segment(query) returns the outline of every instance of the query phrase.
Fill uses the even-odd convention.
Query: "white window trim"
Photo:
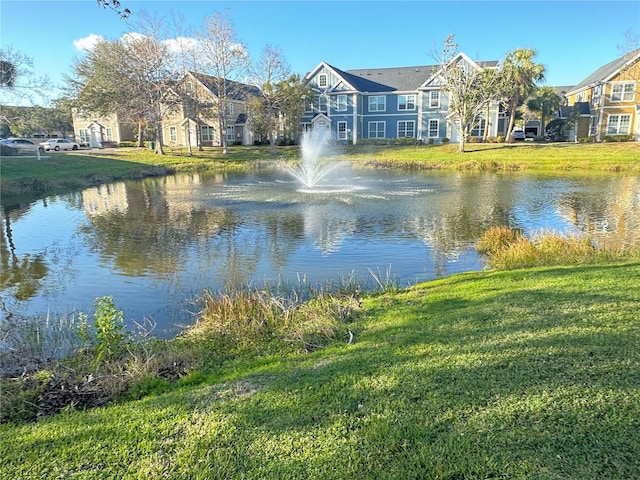
[[[416,95],[414,94],[401,94],[403,95],[398,95],[398,101],[397,105],[398,111],[415,111],[417,107],[416,106]],[[414,104],[412,108],[408,108],[409,103],[410,103]],[[406,99],[405,100],[404,104],[400,103],[402,98]],[[413,98],[411,102],[409,102],[409,98]],[[403,104],[405,108],[400,108]]]
[[[320,95],[319,97],[318,95],[318,111],[320,112],[327,113],[329,108],[329,99],[325,96],[324,95]]]
[[[201,125],[201,137],[203,141],[214,141],[215,139],[215,129],[213,126],[205,125]]]
[[[336,110],[339,111],[347,111],[348,107],[348,99],[347,95],[338,95],[336,101],[337,101]]]
[[[416,134],[416,122],[413,120],[401,120],[397,122],[397,138],[415,138]],[[401,122],[405,124],[405,133],[408,129],[407,127],[410,123],[412,126],[412,135],[400,135],[400,126]]]
[[[438,138],[439,136],[439,130],[440,124],[439,119],[429,119],[427,122],[427,134],[428,138]],[[436,125],[435,130],[435,135],[431,135],[432,130],[430,126],[431,122],[435,122]]]
[[[430,91],[429,92],[429,97],[428,102],[429,108],[440,108],[441,102],[441,94],[440,90],[432,90]],[[432,102],[432,93],[437,93],[438,95],[437,100],[437,104],[433,105]]]
[[[606,135],[626,135],[630,134],[631,128],[631,114],[609,114],[607,120]],[[622,117],[628,117],[627,128],[626,132],[621,131],[622,121]],[[616,118],[616,132],[610,132],[610,127],[612,123],[612,118]]]
[[[338,140],[347,140],[348,134],[347,126],[347,122],[345,121],[340,121],[338,122],[337,123],[337,130]],[[343,128],[345,129],[341,130],[341,126],[345,127]]]
[[[612,84],[610,97],[610,101],[615,103],[622,102],[630,102],[634,101],[635,93],[635,86],[634,82],[620,82]],[[618,95],[620,95],[620,99],[614,99],[614,91],[615,87],[621,87],[622,91],[618,92]],[[632,98],[625,100],[624,95],[630,93]],[[630,92],[626,91],[628,86],[632,87]]]
[[[175,126],[170,126],[169,129],[169,138],[170,142],[177,142],[177,130]]]
[[[326,74],[319,74],[318,77],[318,85],[320,88],[324,88],[328,87],[328,75]]]
[[[368,122],[367,127],[368,138],[386,138],[386,122],[382,121],[372,121]],[[371,126],[376,123],[376,136],[374,137],[371,136]],[[377,126],[381,123],[383,127],[382,130],[382,136],[377,135],[379,132]]]
[[[235,128],[232,126],[227,126],[226,129],[226,137],[227,141],[235,141]]]
[[[384,95],[375,95],[373,96],[369,96],[368,99],[368,111],[371,112],[385,112],[386,110],[386,96]],[[383,99],[382,100],[382,108],[378,108],[378,103],[377,99]],[[376,109],[372,109],[372,105],[376,105]],[[376,100],[375,104],[371,101],[375,99],[376,99]]]

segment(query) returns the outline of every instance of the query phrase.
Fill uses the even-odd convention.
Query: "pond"
[[[474,249],[484,229],[497,224],[520,228],[529,235],[542,231],[590,235],[596,242],[615,247],[640,245],[640,177],[627,175],[589,176],[540,176],[522,173],[406,172],[341,167],[314,188],[306,188],[284,170],[274,169],[259,173],[199,173],[114,183],[45,199],[24,207],[3,211],[1,318],[40,315],[58,315],[81,311],[91,313],[94,299],[110,294],[130,325],[148,318],[157,323],[156,335],[171,335],[192,322],[199,305],[192,301],[206,289],[215,291],[231,286],[308,282],[315,285],[352,277],[369,286],[390,279],[401,287],[456,273],[484,269],[485,261]]]

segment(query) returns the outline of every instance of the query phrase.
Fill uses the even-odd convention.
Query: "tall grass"
[[[359,310],[361,286],[353,277],[342,277],[340,283],[330,282],[313,286],[302,276],[297,284],[282,284],[257,286],[249,285],[239,288],[232,288],[216,292],[206,291],[201,298],[202,310],[197,324],[191,333],[197,335],[205,335],[209,340],[217,342],[220,347],[233,349],[256,348],[262,343],[276,340],[299,346],[306,351],[311,351],[325,346],[340,339],[349,339],[353,336],[347,327]]]
[[[634,248],[623,250],[613,250],[597,246],[590,238],[582,236],[572,235],[567,236],[552,232],[541,232],[528,238],[519,230],[501,226],[488,228],[481,238],[476,248],[479,252],[487,255],[488,265],[493,268],[500,270],[507,270],[540,266],[569,265],[598,264],[624,260],[635,260],[640,258],[640,248]]]

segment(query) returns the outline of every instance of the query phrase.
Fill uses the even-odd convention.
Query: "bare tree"
[[[0,50],[0,104],[7,105],[34,104],[48,101],[46,93],[51,90],[51,83],[47,76],[36,76],[33,70],[33,60],[15,49],[10,45]]]
[[[465,149],[465,145],[471,131],[477,123],[483,110],[489,102],[496,98],[497,92],[498,76],[478,66],[474,62],[470,62],[457,52],[458,46],[452,34],[446,38],[440,57],[439,76],[443,90],[447,94],[448,102],[448,118],[452,123],[457,131],[459,142],[458,151],[462,153]]]
[[[228,153],[227,137],[226,132],[228,124],[233,118],[231,105],[233,100],[245,98],[246,93],[242,82],[249,67],[249,56],[244,45],[238,40],[229,14],[216,13],[205,19],[204,26],[199,33],[200,59],[205,73],[211,76],[213,91],[217,99],[214,108],[214,114],[217,120],[219,141],[224,154]]]
[[[283,113],[283,107],[286,100],[286,91],[283,87],[284,82],[291,76],[290,69],[283,57],[281,51],[277,48],[267,45],[263,50],[260,58],[253,72],[252,82],[259,87],[261,94],[252,104],[252,115],[255,125],[266,133],[269,139],[271,155],[276,155],[276,141],[278,133],[282,126],[281,118]]]

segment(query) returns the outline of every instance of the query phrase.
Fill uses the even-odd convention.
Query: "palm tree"
[[[513,129],[515,120],[516,110],[519,104],[531,96],[537,90],[537,82],[544,80],[545,67],[541,64],[534,63],[534,58],[536,54],[535,50],[531,49],[518,49],[507,54],[501,70],[502,89],[505,103],[509,112],[509,122],[505,137],[509,138]]]
[[[543,86],[538,89],[534,97],[527,102],[527,108],[531,111],[538,114],[540,119],[541,127],[540,135],[545,135],[546,120],[552,116],[559,109],[563,102],[562,98],[553,87]]]

